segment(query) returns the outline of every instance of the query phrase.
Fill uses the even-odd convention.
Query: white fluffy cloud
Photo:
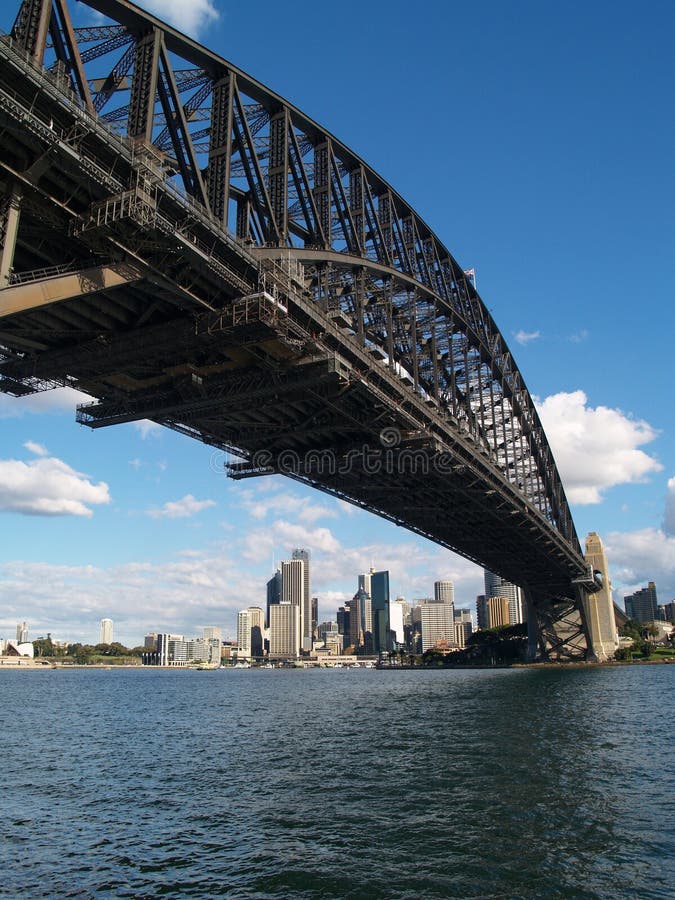
[[[76,471],[59,459],[42,456],[37,459],[26,462],[19,460],[0,460],[0,510],[15,512],[30,515],[50,516],[61,515],[92,516],[91,505],[110,503],[109,487],[105,482],[94,483],[85,475]]]
[[[337,509],[324,504],[313,503],[309,496],[299,496],[291,492],[281,491],[274,492],[268,491],[264,493],[249,491],[244,491],[241,495],[241,504],[251,517],[257,520],[261,520],[271,513],[278,515],[291,516],[304,524],[312,524],[322,518],[336,518],[338,514]]]
[[[211,0],[137,0],[137,4],[176,28],[189,35],[196,38],[210,25],[219,19],[220,14]]]
[[[36,455],[42,457],[50,455],[48,451],[43,445],[33,441],[29,441],[25,442],[24,447],[30,452]]]
[[[514,333],[514,338],[516,342],[523,346],[541,337],[540,331],[527,332],[522,329]]]
[[[660,604],[675,599],[675,536],[667,534],[662,530],[648,528],[637,531],[622,533],[616,532],[608,534],[604,542],[610,570],[610,575],[614,588],[614,599],[622,606],[623,597],[641,587],[645,587],[648,581],[655,582]]]
[[[169,519],[190,517],[209,507],[216,506],[215,501],[209,499],[205,500],[197,500],[193,495],[189,494],[179,500],[166,502],[162,507],[149,510],[148,515],[154,518],[171,518]]]
[[[650,474],[660,471],[662,467],[656,460],[639,448],[655,439],[657,433],[647,422],[630,418],[620,410],[599,406],[595,408],[589,406],[585,392],[578,390],[571,393],[559,393],[548,397],[537,406],[570,502],[580,504],[595,504],[602,501],[603,492],[616,485],[642,481]]]

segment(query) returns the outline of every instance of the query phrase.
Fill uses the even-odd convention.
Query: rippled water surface
[[[675,665],[611,668],[417,672],[360,670],[241,670],[217,672],[98,670],[0,672],[4,733],[0,766],[0,897],[463,898],[675,898],[673,807],[672,702]]]

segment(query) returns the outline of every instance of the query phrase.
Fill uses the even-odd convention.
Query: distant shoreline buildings
[[[242,662],[254,660],[287,661],[375,658],[395,654],[419,655],[433,649],[447,654],[465,648],[474,631],[527,623],[527,605],[522,588],[484,569],[484,592],[475,599],[475,619],[470,605],[456,607],[455,586],[450,578],[433,582],[433,595],[408,600],[402,596],[390,597],[390,572],[373,568],[355,575],[356,587],[353,597],[337,608],[334,619],[318,622],[318,599],[312,591],[310,549],[294,548],[266,583],[260,606],[252,605],[237,612],[236,640],[224,641],[220,626],[206,626],[198,638],[170,632],[152,632],[145,636],[143,661],[146,665],[179,666],[218,666],[223,659]],[[599,659],[612,659],[620,643],[613,600],[607,560],[602,540],[596,532],[588,533],[584,555],[602,589],[588,597],[586,611],[590,634]],[[675,623],[675,600],[659,605],[654,581],[649,581],[647,585],[624,597],[627,617],[642,626]],[[32,656],[33,649],[26,620],[16,625],[16,638],[0,640],[0,655]],[[114,620],[106,617],[99,621],[99,645],[113,645]],[[53,641],[48,634],[47,644],[64,652],[69,642]]]

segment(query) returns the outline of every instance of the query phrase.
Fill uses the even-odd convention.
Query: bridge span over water
[[[469,277],[416,211],[362,159],[316,122],[246,73],[125,0],[83,0],[109,24],[74,29],[66,0],[23,0],[10,34],[0,35],[0,389],[17,397],[66,384],[96,398],[78,409],[77,420],[94,428],[146,418],[233,454],[228,472],[234,479],[280,472],[391,520],[521,585],[527,598],[531,656],[546,659],[593,658],[594,579],[582,555],[560,478],[534,405],[509,348]]]

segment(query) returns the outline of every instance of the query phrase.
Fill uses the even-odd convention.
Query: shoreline
[[[675,653],[672,657],[629,660],[609,660],[601,662],[583,661],[557,662],[542,662],[484,665],[421,666],[415,665],[377,665],[373,668],[379,671],[427,671],[521,669],[567,669],[617,667],[647,665],[675,664]],[[124,670],[152,671],[211,672],[235,670],[235,666],[223,666],[216,668],[203,669],[185,666],[149,666],[130,664],[80,664],[43,662],[26,659],[6,658],[0,660],[0,672],[7,671],[101,670],[105,671]],[[330,666],[311,666],[307,669],[333,668]],[[262,666],[252,666],[252,670],[266,668]],[[281,667],[298,669],[301,667]]]

